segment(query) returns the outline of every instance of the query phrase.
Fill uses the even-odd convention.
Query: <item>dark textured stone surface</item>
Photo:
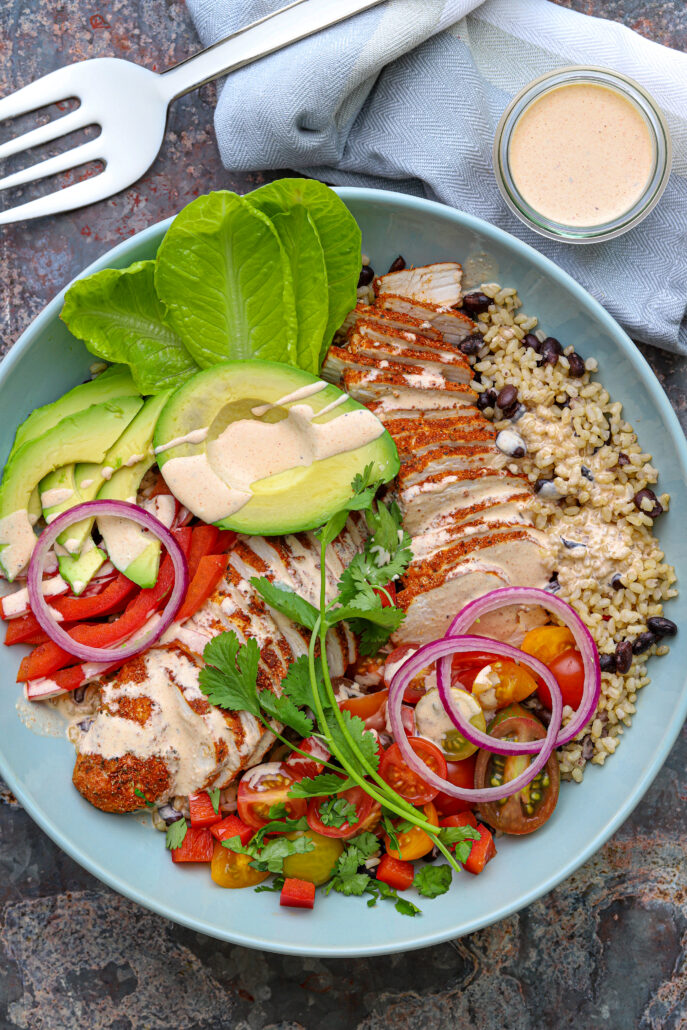
[[[508,920],[469,937],[411,955],[342,962],[265,955],[218,943],[155,917],[109,891],[58,850],[5,791],[0,791],[0,1029],[71,1030],[75,1027],[100,1028],[283,1030],[404,1029],[551,1030],[567,1027],[624,1030],[676,1030],[687,1027],[687,876],[684,869],[687,844],[687,731],[683,735],[641,807],[594,858],[551,895]],[[210,86],[174,105],[162,154],[142,183],[103,204],[59,219],[0,230],[0,320],[3,352],[61,286],[119,240],[172,213],[199,192],[219,185],[244,191],[263,181],[259,173],[235,179],[221,168],[211,129],[214,90]],[[193,52],[197,41],[181,0],[160,2],[7,0],[0,5],[0,95],[68,61],[108,53],[162,69]],[[565,0],[566,6],[618,20],[667,45],[687,49],[687,5],[681,0]],[[642,349],[660,378],[682,422],[687,427],[684,360],[646,347]]]

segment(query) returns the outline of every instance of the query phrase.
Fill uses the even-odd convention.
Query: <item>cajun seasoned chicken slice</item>
[[[455,262],[440,262],[424,266],[408,268],[377,277],[373,280],[373,288],[376,295],[393,294],[402,296],[415,301],[424,302],[440,306],[453,307],[463,302],[461,289],[463,274],[462,266]]]
[[[476,327],[472,319],[464,313],[447,306],[411,299],[407,297],[384,293],[378,299],[379,306],[383,309],[410,316],[420,321],[423,326],[422,331],[426,335],[430,327],[439,332],[445,343],[457,346],[464,340],[475,333]]]

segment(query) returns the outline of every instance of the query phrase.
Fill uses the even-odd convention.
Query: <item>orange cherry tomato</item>
[[[243,822],[257,830],[270,821],[269,811],[272,806],[284,804],[289,818],[298,819],[306,814],[307,806],[305,799],[293,799],[288,797],[288,793],[296,778],[283,763],[266,763],[249,770],[240,781],[238,789],[237,800],[238,813]]]
[[[388,696],[388,690],[385,689],[358,697],[349,698],[341,702],[339,706],[341,709],[349,711],[352,715],[360,717],[364,721],[376,715],[385,703]]]
[[[385,843],[387,854],[396,859],[409,862],[413,861],[430,852],[434,845],[433,839],[423,830],[414,825],[411,829],[397,834],[398,848],[394,847],[389,837],[385,835]],[[435,806],[431,802],[423,806],[423,811],[429,822],[434,826],[439,826],[439,818]]]
[[[490,663],[489,669],[498,677],[498,682],[494,684],[478,684],[473,679],[472,688],[472,693],[486,709],[501,708],[523,700],[535,692],[537,688],[537,680],[524,666],[507,659],[498,659]]]
[[[528,654],[537,658],[547,666],[562,652],[575,647],[575,639],[572,633],[567,627],[553,626],[541,626],[531,630],[526,635],[519,649]]]
[[[249,865],[252,860],[250,856],[233,852],[226,848],[218,841],[214,848],[211,865],[211,877],[219,886],[227,888],[242,888],[259,884],[269,877],[270,873],[266,871],[260,871]]]
[[[580,652],[574,649],[568,649],[559,654],[556,658],[548,663],[550,669],[557,681],[562,693],[563,704],[575,709],[579,708],[582,698],[585,678],[583,662]],[[538,697],[542,704],[550,710],[552,705],[550,692],[544,683],[540,683],[538,690]]]
[[[412,769],[404,761],[398,744],[394,744],[385,751],[379,769],[379,776],[406,800],[416,805],[426,804],[436,797],[438,790],[426,782]],[[438,747],[429,740],[419,737],[409,737],[409,743],[412,749],[430,770],[442,778],[446,778],[446,760]]]

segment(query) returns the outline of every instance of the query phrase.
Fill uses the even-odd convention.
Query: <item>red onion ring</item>
[[[409,743],[402,721],[402,702],[405,689],[416,675],[425,667],[460,652],[483,649],[485,637],[466,635],[459,638],[447,636],[440,640],[424,645],[399,668],[393,676],[389,690],[388,709],[392,732],[406,763],[426,782],[438,790],[462,800],[478,803],[496,801],[516,793],[533,780],[546,764],[553,750],[560,725],[562,710],[562,698],[557,682],[551,673],[537,659],[530,659],[548,675],[543,676],[551,692],[552,700],[552,716],[540,752],[523,773],[499,787],[472,789],[458,787],[434,773],[415,753]],[[503,743],[485,735],[490,750]],[[508,657],[511,651],[510,645],[494,642],[499,648],[508,649]],[[536,742],[527,742],[528,753],[532,753],[531,745]]]
[[[495,590],[466,605],[451,623],[446,636],[460,636],[468,631],[480,617],[499,608],[515,604],[534,604],[553,612],[571,630],[582,658],[585,678],[582,698],[574,716],[565,728],[560,731],[555,743],[556,748],[570,742],[593,717],[598,705],[601,689],[601,678],[598,653],[594,640],[580,617],[570,605],[546,591],[537,588],[517,587],[508,587]],[[442,679],[450,681],[450,663],[445,659],[438,664],[437,682],[440,687]],[[518,650],[518,661],[528,664],[525,660],[530,657]],[[479,746],[495,750],[480,740]],[[539,670],[537,674],[541,676],[549,687],[549,682]],[[479,649],[485,649],[484,638]],[[472,734],[477,737],[477,731],[471,728]],[[484,740],[486,735],[478,734]]]
[[[121,661],[134,656],[155,643],[172,623],[187,593],[189,580],[187,561],[179,545],[170,532],[157,518],[135,504],[113,500],[94,500],[73,507],[56,518],[43,532],[38,539],[29,565],[27,586],[31,608],[43,630],[59,646],[82,661],[104,663]],[[130,642],[113,648],[96,648],[82,644],[70,637],[56,622],[43,595],[41,587],[44,567],[52,546],[60,534],[71,525],[87,518],[95,518],[99,516],[111,516],[127,518],[148,530],[160,541],[172,560],[175,576],[174,584],[167,604],[152,629]]]

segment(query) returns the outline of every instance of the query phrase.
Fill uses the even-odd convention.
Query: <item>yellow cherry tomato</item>
[[[572,633],[567,627],[553,626],[542,626],[531,630],[527,633],[519,649],[538,659],[547,665],[559,655],[568,649],[576,647],[575,639]]]
[[[313,842],[315,846],[310,852],[288,856],[284,859],[283,868],[286,877],[304,880],[319,886],[325,883],[331,878],[335,864],[345,848],[341,839],[324,836],[313,831],[297,831],[286,835],[289,840],[293,840],[299,837],[304,837]]]
[[[252,860],[250,856],[233,852],[223,846],[218,841],[215,845],[211,865],[211,877],[219,886],[227,888],[241,888],[258,885],[269,877],[269,872],[260,871],[250,866]]]
[[[537,681],[527,669],[513,661],[505,659],[500,659],[493,662],[474,679],[472,693],[486,710],[499,709],[521,701],[533,694],[537,688]]]
[[[387,853],[392,857],[404,861],[413,861],[430,852],[434,845],[433,839],[423,830],[413,825],[411,829],[397,834],[399,849],[392,846],[389,836],[385,836],[385,844]],[[439,826],[439,817],[434,804],[429,803],[423,806],[423,812],[430,823],[435,826]]]

